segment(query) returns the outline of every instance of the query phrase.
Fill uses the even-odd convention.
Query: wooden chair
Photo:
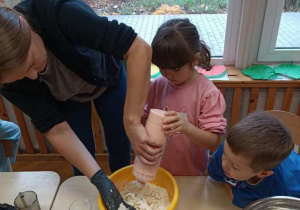
[[[277,110],[271,110],[266,112],[277,118],[288,128],[291,134],[293,141],[295,145],[295,153],[296,151],[299,155],[300,153],[299,147],[300,143],[300,116],[294,114],[289,112]]]
[[[8,165],[7,171],[10,172],[12,171],[12,169],[10,161],[10,157],[13,157],[14,155],[14,153],[12,143],[10,140],[0,140],[0,142],[2,145],[4,149],[5,154],[7,163]]]

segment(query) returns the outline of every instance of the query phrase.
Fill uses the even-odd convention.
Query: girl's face
[[[199,74],[194,68],[194,64],[192,63],[188,63],[186,64],[180,68],[175,70],[171,69],[160,69],[161,74],[173,84],[176,85],[184,85],[188,83],[199,76]]]
[[[26,77],[33,80],[37,79],[38,75],[38,73],[44,70],[46,66],[47,60],[47,52],[45,48],[44,44],[40,36],[34,32],[32,30],[31,33],[31,43],[26,60],[24,62],[21,66],[6,73],[3,73],[3,76],[1,80],[1,83],[10,83],[15,81],[20,80]]]

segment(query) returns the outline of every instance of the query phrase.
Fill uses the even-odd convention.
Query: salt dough
[[[169,197],[167,192],[165,188],[160,187],[150,183],[142,184],[137,181],[133,181],[126,184],[126,185],[122,191],[120,192],[124,200],[130,205],[136,208],[136,210],[166,210],[170,204]],[[126,207],[122,204],[119,208],[118,210],[126,210]]]

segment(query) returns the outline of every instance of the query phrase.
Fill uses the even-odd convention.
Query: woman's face
[[[17,68],[11,70],[6,73],[4,73],[0,82],[3,83],[10,83],[15,81],[20,80],[26,77],[33,80],[37,79],[38,75],[38,73],[44,70],[46,66],[47,60],[47,52],[45,48],[44,44],[40,36],[34,32],[32,30],[31,32],[31,44],[28,53],[27,57],[23,64]]]

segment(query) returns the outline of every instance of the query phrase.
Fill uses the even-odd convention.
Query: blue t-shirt
[[[236,206],[243,208],[255,200],[267,197],[274,196],[291,196],[300,198],[300,155],[299,155],[293,151],[280,165],[273,170],[274,174],[265,178],[255,185],[251,185],[246,181],[238,181],[227,177],[224,172],[221,163],[222,163],[222,159],[224,143],[222,143],[217,150],[213,155],[211,160],[208,166],[208,171],[210,176],[215,180],[224,182],[232,186],[232,192],[234,197],[233,202]]]
[[[0,118],[0,140],[11,140],[14,152],[14,156],[10,158],[10,162],[13,163],[15,162],[19,141],[21,134],[19,127],[15,124],[11,122],[2,120]],[[0,141],[0,171],[1,172],[6,172],[8,167],[8,164],[3,146],[2,145]]]

